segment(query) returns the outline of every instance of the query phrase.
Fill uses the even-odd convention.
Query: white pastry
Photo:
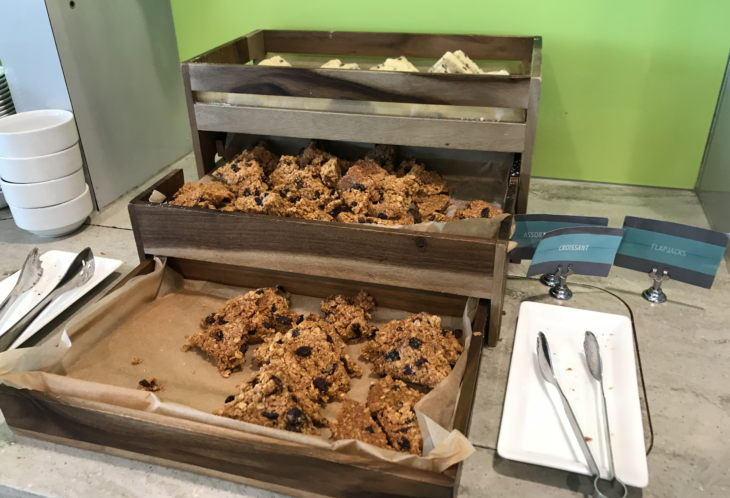
[[[469,69],[472,74],[483,74],[483,71],[462,51],[458,50],[453,54]]]
[[[467,56],[460,50],[453,53],[451,52],[446,52],[442,58],[433,65],[428,71],[432,73],[447,73],[451,74],[455,73],[462,74],[483,74],[480,68]]]
[[[383,63],[378,65],[371,68],[371,70],[389,71],[412,72],[419,72],[419,70],[412,64],[408,61],[406,57],[401,56],[395,59],[388,59]]]
[[[361,69],[357,63],[344,63],[337,59],[333,59],[322,65],[321,68],[347,69],[352,69],[357,70]]]
[[[507,75],[511,74],[507,71],[508,70],[502,69],[499,70],[486,72],[485,74],[492,75]]]
[[[288,67],[292,66],[280,56],[275,56],[270,58],[262,60],[258,65],[263,66],[273,66]]]

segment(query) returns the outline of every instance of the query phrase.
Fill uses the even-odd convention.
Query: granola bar
[[[418,455],[421,455],[423,450],[423,441],[415,412],[411,403],[403,403],[399,408],[393,407],[388,407],[377,413],[377,420],[383,429],[392,447],[398,450]]]
[[[320,309],[325,313],[325,320],[332,325],[339,336],[346,340],[357,339],[370,336],[373,329],[369,323],[371,316],[370,312],[376,307],[376,301],[366,292],[362,290],[359,294],[352,298],[341,295],[331,296],[322,301]]]
[[[415,404],[425,395],[416,390],[408,387],[406,384],[387,375],[372,385],[368,394],[367,404],[368,408],[384,430],[390,444],[398,450],[420,455],[422,451],[423,443],[420,429],[414,409]]]
[[[170,203],[174,205],[192,207],[199,207],[211,209],[217,209],[222,208],[234,201],[235,196],[226,186],[216,182],[212,182],[207,184],[195,183],[187,183],[176,193]]]
[[[379,425],[372,417],[368,408],[365,403],[358,402],[349,398],[345,398],[337,414],[337,419],[329,423],[334,438],[339,440],[354,439],[383,448],[392,449],[389,444],[385,434]]]
[[[454,216],[456,220],[471,218],[491,218],[500,214],[504,211],[495,207],[491,204],[481,200],[477,200],[469,203],[465,208],[457,210]]]
[[[264,192],[268,191],[270,181],[263,169],[257,161],[250,159],[244,159],[238,156],[225,165],[217,169],[212,175],[216,179],[228,186],[228,188],[239,196],[259,196]]]
[[[363,346],[361,354],[365,359],[373,362],[373,372],[379,375],[387,375],[413,383],[433,387],[447,377],[464,349],[453,334],[442,331],[439,317],[423,313],[401,320],[394,320],[389,322],[376,332],[374,338]]]
[[[188,337],[188,342],[216,359],[219,370],[224,377],[228,377],[232,371],[238,370],[245,363],[245,355],[250,343],[261,342],[265,337],[290,329],[297,315],[288,308],[288,294],[274,288],[263,288],[240,295],[226,302],[222,309],[209,315],[200,321],[203,329]]]
[[[239,393],[232,399],[228,398],[226,404],[213,412],[213,414],[260,425],[295,432],[314,435],[319,434],[314,424],[324,426],[328,423],[321,414],[321,407],[312,401],[303,393],[297,390],[290,376],[282,370],[272,367],[254,374],[249,382],[242,384]]]
[[[297,389],[304,392],[314,401],[329,401],[331,397],[340,398],[350,389],[350,377],[361,376],[363,372],[358,365],[343,352],[344,343],[337,339],[334,330],[328,323],[321,320],[304,320],[286,333],[279,333],[267,340],[266,344],[257,350],[254,356],[255,361],[265,364],[264,368],[273,365],[284,369],[290,374]]]
[[[389,407],[399,407],[405,403],[413,406],[425,395],[415,389],[408,387],[404,382],[392,378],[388,375],[371,384],[368,394],[367,404],[373,416]]]

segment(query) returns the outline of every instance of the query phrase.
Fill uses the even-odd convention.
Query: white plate
[[[556,377],[570,403],[585,437],[591,439],[588,444],[604,478],[608,476],[607,447],[604,435],[599,383],[590,376],[583,351],[584,334],[588,329],[596,335],[601,346],[606,394],[616,475],[629,486],[645,487],[649,482],[634,352],[631,322],[627,317],[530,302],[523,302],[520,309],[497,449],[499,455],[504,458],[589,475],[590,471],[569,424],[556,389],[544,381],[537,365],[536,343],[538,331],[544,332],[550,345]]]
[[[51,292],[75,257],[76,253],[53,250],[47,252],[40,257],[44,272],[42,277],[35,287],[21,296],[12,307],[0,323],[0,336],[19,320],[50,292]],[[49,305],[26,329],[9,349],[15,349],[75,302],[91,290],[119,267],[122,261],[100,257],[95,253],[95,271],[93,276],[85,285],[64,294]],[[20,272],[17,272],[0,283],[0,303],[9,294],[17,281]]]

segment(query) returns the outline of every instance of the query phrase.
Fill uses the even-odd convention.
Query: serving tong
[[[52,291],[48,293],[45,297],[14,325],[0,336],[0,352],[6,351],[44,309],[54,301],[67,292],[83,285],[89,281],[93,275],[95,270],[95,261],[93,253],[91,249],[87,247],[76,256],[69,266],[64,275],[56,285]],[[19,281],[24,277],[21,274]]]
[[[543,332],[539,332],[537,339],[537,354],[539,367],[545,381],[555,386],[559,394],[566,415],[593,477],[594,497],[601,498],[609,498],[598,488],[601,480],[599,469],[576,418],[574,413],[555,376],[548,341]],[[608,480],[618,485],[617,495],[623,498],[627,496],[628,488],[616,475],[614,466],[610,432],[605,394],[603,384],[603,372],[601,355],[597,339],[592,332],[586,332],[584,343],[584,350],[589,370],[593,378],[600,383],[602,399],[605,436],[608,448],[609,470]]]
[[[19,274],[18,280],[8,296],[0,304],[0,324],[3,318],[21,295],[34,287],[40,280],[43,274],[43,270],[41,262],[38,248],[34,248],[27,256]]]

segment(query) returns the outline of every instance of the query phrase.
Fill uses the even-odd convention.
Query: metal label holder
[[[649,275],[653,280],[652,286],[642,292],[642,297],[648,301],[657,304],[665,303],[668,298],[661,287],[663,280],[670,280],[669,272],[669,268],[664,268],[663,272],[659,275],[658,267],[655,265]]]
[[[559,282],[556,285],[550,288],[549,294],[553,297],[560,300],[567,300],[571,299],[573,294],[567,285],[567,280],[568,276],[573,275],[573,265],[568,263],[567,270],[564,274],[562,270],[562,265],[558,265],[556,272],[553,274],[546,274],[542,276],[551,275]]]

